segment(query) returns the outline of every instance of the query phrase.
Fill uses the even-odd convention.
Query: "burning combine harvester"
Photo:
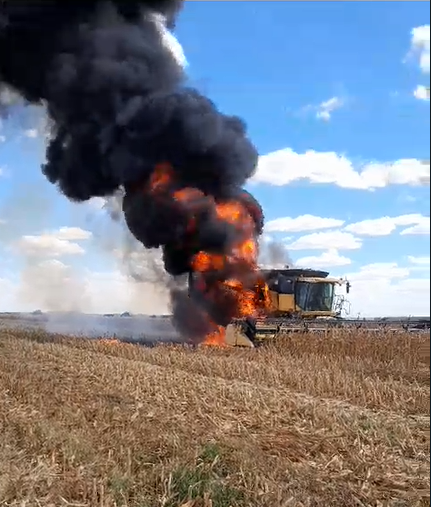
[[[315,318],[332,315],[333,282],[316,272],[264,272],[257,265],[259,238],[263,232],[264,218],[260,204],[243,188],[256,171],[259,153],[248,137],[246,126],[240,118],[221,113],[213,102],[189,86],[182,52],[172,32],[183,2],[179,0],[90,0],[83,2],[68,0],[3,0],[0,4],[0,112],[13,113],[13,106],[2,104],[3,96],[20,96],[25,102],[43,106],[49,119],[49,141],[42,173],[71,201],[84,202],[94,197],[106,197],[124,189],[123,210],[126,224],[135,238],[147,248],[162,248],[165,269],[174,280],[191,272],[189,289],[182,289],[180,284],[173,283],[171,294],[174,326],[184,338],[195,343],[240,343],[245,335],[251,345],[264,329],[281,330],[286,315],[292,323],[299,317],[310,322]]]
[[[344,296],[336,293],[336,286],[343,287],[348,295],[352,284],[346,279],[329,277],[329,272],[319,270],[290,268],[287,266],[281,269],[263,269],[259,271],[260,281],[255,287],[254,296],[248,306],[248,314],[229,323],[225,331],[217,336],[210,337],[208,344],[249,347],[254,347],[272,340],[278,335],[283,335],[295,332],[306,332],[319,333],[341,328],[349,330],[386,331],[430,332],[430,317],[361,319],[349,319],[341,317],[347,301]],[[190,289],[193,299],[205,301],[205,297],[199,284],[199,276],[190,271],[189,278]]]

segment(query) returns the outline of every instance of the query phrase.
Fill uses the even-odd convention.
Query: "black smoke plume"
[[[95,196],[109,196],[122,186],[126,191],[123,206],[126,222],[134,236],[147,247],[162,247],[166,271],[175,276],[189,272],[193,255],[200,251],[226,253],[242,233],[241,229],[221,221],[215,213],[214,202],[226,199],[241,199],[248,208],[256,224],[256,236],[262,232],[263,216],[259,204],[241,188],[256,169],[257,151],[247,137],[245,124],[238,117],[222,115],[210,100],[188,86],[186,73],[164,42],[163,31],[174,29],[176,17],[182,6],[180,1],[166,0],[147,1],[3,0],[0,4],[0,89],[4,84],[16,91],[28,102],[44,105],[51,121],[52,131],[42,172],[71,201],[80,202]],[[184,206],[163,194],[153,194],[140,191],[147,185],[156,166],[166,162],[174,171],[174,188],[193,187],[204,194],[189,206]],[[173,301],[174,319],[181,331],[190,336],[206,332],[203,315],[190,318],[195,325],[188,324],[187,314],[197,309],[184,294],[176,293]],[[206,310],[216,323],[225,325],[233,309],[224,311],[221,302],[207,306]],[[226,277],[229,273],[218,273],[218,279]],[[190,233],[190,219],[196,226]]]

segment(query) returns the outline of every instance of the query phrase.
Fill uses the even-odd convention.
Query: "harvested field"
[[[335,334],[327,337],[303,336],[282,339],[271,347],[257,350],[242,350],[164,346],[149,348],[107,341],[100,342],[46,335],[39,331],[0,330],[0,506],[176,507],[353,507],[374,506],[412,507],[429,505],[429,335]]]

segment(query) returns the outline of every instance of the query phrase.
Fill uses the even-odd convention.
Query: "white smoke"
[[[188,66],[188,62],[185,55],[182,45],[180,43],[170,30],[169,31],[166,25],[166,18],[162,14],[158,13],[153,13],[152,18],[157,27],[162,39],[164,46],[169,49],[177,63],[184,68]]]
[[[88,312],[92,305],[91,297],[89,293],[89,288],[86,280],[78,276],[71,267],[66,265],[57,259],[50,259],[35,264],[29,257],[20,274],[18,289],[15,296],[19,302],[20,306],[37,308],[46,311],[56,311],[65,312],[69,311],[80,312]]]

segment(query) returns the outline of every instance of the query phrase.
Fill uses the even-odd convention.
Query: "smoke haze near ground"
[[[10,285],[8,289],[8,296],[9,304],[30,311],[37,309],[47,312],[76,312],[100,314],[105,313],[121,313],[127,311],[133,314],[156,315],[169,313],[169,295],[167,289],[150,282],[137,282],[119,271],[108,273],[90,273],[82,272],[57,260],[51,260],[34,263],[34,260],[28,259],[19,275],[16,285]]]
[[[46,311],[67,311],[84,312],[91,308],[91,302],[87,293],[87,288],[85,282],[76,275],[71,268],[56,260],[45,261],[35,264],[29,259],[20,275],[20,281],[17,295],[20,301],[24,304],[30,304],[34,307]]]

